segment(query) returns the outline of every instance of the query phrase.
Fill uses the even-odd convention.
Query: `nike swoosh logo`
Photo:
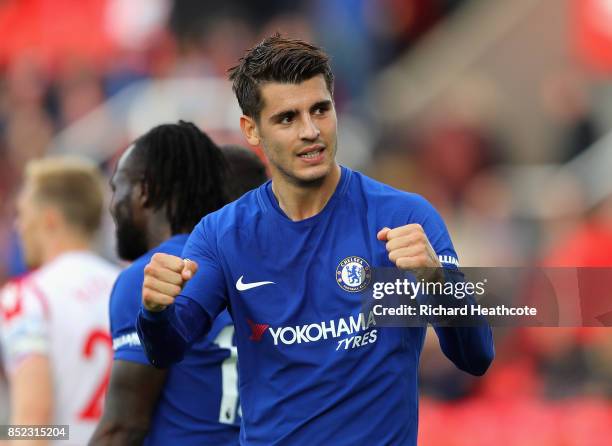
[[[241,276],[236,283],[236,289],[239,291],[244,291],[261,286],[270,284],[274,284],[274,282],[269,281],[265,281],[249,283],[244,283],[243,280],[243,276]]]

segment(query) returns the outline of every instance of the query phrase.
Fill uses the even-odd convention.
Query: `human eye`
[[[282,124],[290,124],[293,120],[293,116],[289,115],[285,115],[281,117],[280,116],[279,123]]]
[[[326,103],[321,103],[323,104],[318,104],[313,107],[313,114],[316,115],[324,115],[330,108],[330,104]]]

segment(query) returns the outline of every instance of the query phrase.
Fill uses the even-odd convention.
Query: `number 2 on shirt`
[[[100,382],[95,388],[93,393],[84,407],[78,414],[79,420],[92,421],[96,421],[101,417],[103,405],[103,398],[109,382],[111,370],[113,354],[111,337],[105,330],[98,329],[92,331],[87,337],[83,347],[82,353],[85,358],[89,359],[93,356],[96,345],[100,344],[103,349],[107,351],[108,355],[108,364]]]

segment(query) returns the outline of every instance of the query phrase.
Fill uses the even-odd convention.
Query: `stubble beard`
[[[312,178],[301,178],[286,168],[280,163],[276,162],[272,157],[268,156],[267,157],[274,169],[278,171],[283,180],[292,185],[300,188],[309,189],[316,189],[322,186],[327,178],[332,173],[337,147],[337,140],[331,147],[326,145],[326,150],[332,150],[331,159],[327,167],[327,171],[319,176]]]

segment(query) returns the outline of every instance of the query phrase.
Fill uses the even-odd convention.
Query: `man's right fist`
[[[163,310],[168,306],[173,303],[176,297],[182,290],[186,282],[193,277],[196,272],[198,267],[196,262],[168,254],[161,253],[157,253],[152,256],[151,260],[144,269],[144,278],[142,294],[142,301],[145,308],[149,311],[158,312]]]

